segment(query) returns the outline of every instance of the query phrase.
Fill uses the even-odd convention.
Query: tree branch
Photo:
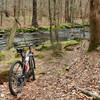
[[[89,96],[93,97],[93,100],[100,100],[100,96],[95,92],[94,93],[86,90],[78,87],[74,87],[75,90],[79,91],[84,94],[88,96]]]

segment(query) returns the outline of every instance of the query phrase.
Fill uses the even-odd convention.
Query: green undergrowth
[[[2,51],[0,51],[0,61],[4,60],[5,58],[5,53],[2,49]]]
[[[13,48],[9,50],[6,50],[4,49],[0,51],[0,61],[5,61],[5,64],[9,64],[13,63],[13,62],[15,59],[16,50]]]
[[[34,32],[38,30],[49,30],[50,28],[50,26],[40,26],[37,28],[31,27],[27,28],[23,27],[25,28],[19,28],[18,27],[17,32]],[[88,26],[89,28],[89,24],[87,23],[84,24],[84,25],[76,23],[68,23],[64,24],[60,24],[59,26],[56,27],[61,28],[80,28],[84,26]],[[10,33],[11,31],[11,29],[0,29],[0,33]],[[55,28],[53,24],[52,28],[54,29]]]
[[[79,42],[75,40],[70,40],[66,41],[62,41],[57,44],[55,42],[53,46],[49,43],[51,42],[45,42],[43,43],[45,44],[41,45],[38,46],[33,48],[37,51],[40,51],[54,49],[58,49],[56,50],[61,49],[62,49],[62,45],[70,46],[73,45],[80,43]]]
[[[23,28],[19,29],[21,28],[17,29],[17,32],[35,32],[37,29],[33,27],[31,28]]]
[[[49,43],[51,42],[46,42],[42,45],[37,46],[39,47],[34,47],[36,51],[51,50],[53,51],[51,54],[52,57],[63,57],[64,51],[63,53],[62,47],[63,45],[66,46],[66,47],[75,45],[79,43],[78,41],[74,40],[70,40],[66,41],[62,41],[58,43],[54,43],[53,46]],[[46,51],[44,51],[44,52],[45,52]]]
[[[6,64],[10,65],[15,61],[12,57],[10,60],[6,61]]]
[[[45,57],[43,54],[40,53],[36,55],[33,55],[39,59],[41,59]]]
[[[37,29],[40,30],[49,30],[50,28],[50,26],[41,26]]]
[[[83,24],[73,23],[65,23],[67,24],[63,24],[59,25],[59,28],[82,28],[84,26],[88,26],[89,28],[89,24],[87,23],[86,22],[83,26]]]
[[[61,24],[57,27],[60,28],[82,28],[84,26],[88,26],[89,28],[89,24],[87,23],[86,22],[83,26],[83,24],[73,23],[68,23],[64,24]],[[50,28],[50,26],[41,26],[37,29],[42,30],[49,30]],[[53,24],[52,28],[54,29],[55,28]]]

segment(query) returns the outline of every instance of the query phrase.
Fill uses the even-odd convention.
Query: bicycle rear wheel
[[[32,80],[35,80],[35,71],[34,73],[35,65],[35,61],[33,57],[34,56],[31,56],[29,61],[30,65],[29,73],[30,75],[28,76],[32,76]]]
[[[23,65],[21,61],[17,61],[13,63],[10,69],[9,74],[9,89],[12,95],[17,96],[17,94],[21,92],[24,82],[23,71]]]

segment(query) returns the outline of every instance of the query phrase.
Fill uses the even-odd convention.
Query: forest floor
[[[37,58],[35,58],[36,64],[36,79],[35,81],[27,82],[22,91],[17,97],[13,97],[10,93],[8,88],[8,84],[9,83],[5,82],[1,85],[0,86],[0,100],[92,100],[92,98],[85,95],[74,89],[75,86],[77,86],[81,88],[83,88],[89,91],[94,91],[100,95],[100,53],[99,51],[95,51],[90,53],[86,53],[86,49],[88,48],[88,43],[87,41],[83,41],[78,45],[74,46],[74,50],[64,52],[63,57],[52,57],[51,55],[51,51],[35,51],[35,54],[39,54],[40,53],[45,56],[41,59]],[[70,68],[67,70],[65,69]]]

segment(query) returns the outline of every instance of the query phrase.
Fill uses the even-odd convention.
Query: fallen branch
[[[100,100],[100,96],[95,92],[94,93],[86,90],[78,87],[74,87],[75,90],[80,91],[81,91],[81,93],[85,94],[85,95],[93,97],[93,100]]]

